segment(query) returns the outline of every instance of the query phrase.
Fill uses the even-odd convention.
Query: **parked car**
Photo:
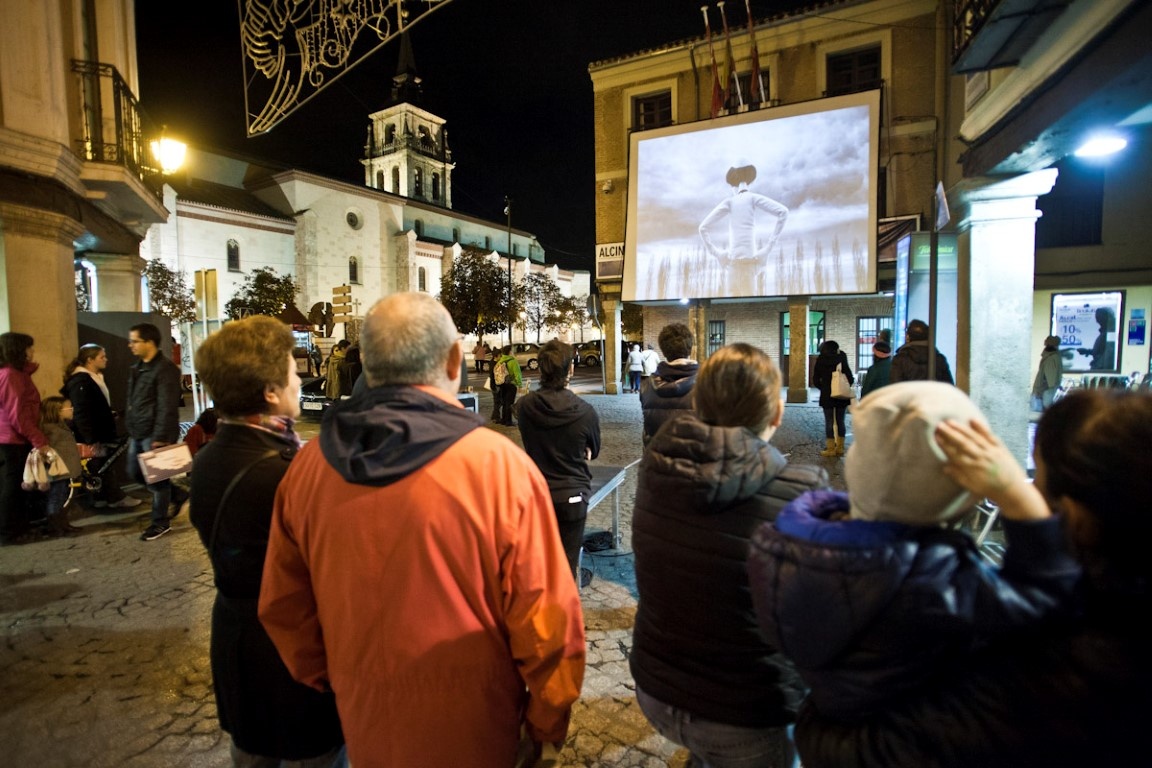
[[[512,344],[512,354],[516,359],[521,368],[525,370],[537,370],[539,366],[538,360],[540,345],[535,343],[520,342]]]
[[[593,341],[583,342],[575,345],[576,355],[575,361],[576,365],[583,365],[593,367],[598,367],[602,364],[603,356],[603,352],[602,341]]]
[[[318,418],[322,417],[324,411],[328,409],[334,401],[330,400],[325,393],[326,377],[320,377],[302,384],[300,391],[301,416]]]

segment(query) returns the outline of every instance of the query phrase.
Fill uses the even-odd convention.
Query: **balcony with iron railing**
[[[75,142],[75,150],[83,162],[81,180],[94,204],[122,223],[142,233],[148,225],[166,220],[167,213],[162,204],[162,174],[149,153],[149,141],[159,137],[160,132],[152,128],[131,89],[114,66],[100,62],[73,60],[72,70],[79,80],[80,136]]]

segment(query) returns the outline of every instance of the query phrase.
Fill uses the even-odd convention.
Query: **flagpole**
[[[735,67],[731,44],[730,32],[724,8],[726,0],[720,0],[717,4],[721,14],[726,43],[726,68],[727,72],[724,90],[724,104],[727,105],[729,101],[730,89],[734,86],[740,107],[744,106],[744,100]]]
[[[766,102],[767,100],[763,85],[759,62],[759,54],[755,36],[754,23],[750,8],[750,0],[745,0],[746,12],[751,45],[751,53],[752,65],[750,79],[750,103],[754,105]]]
[[[705,26],[712,69],[712,84],[713,88],[712,92],[711,115],[713,119],[717,117],[721,108],[719,79],[713,45],[707,5],[700,8],[704,18]]]

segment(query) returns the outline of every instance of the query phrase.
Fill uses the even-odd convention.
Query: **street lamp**
[[[506,195],[504,199],[505,205],[504,212],[507,218],[507,242],[508,276],[508,343],[512,344],[512,328],[514,323],[513,306],[512,269],[512,244],[511,211],[512,199]]]

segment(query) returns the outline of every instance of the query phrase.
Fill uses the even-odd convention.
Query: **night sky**
[[[551,261],[568,268],[593,268],[595,194],[592,89],[587,66],[593,62],[704,34],[699,0],[454,0],[410,28],[416,68],[423,81],[423,108],[445,119],[456,168],[453,174],[453,209],[495,221],[504,221],[504,195],[513,197],[512,226],[535,233]],[[136,2],[141,107],[153,122],[167,124],[170,133],[202,146],[226,149],[354,183],[363,183],[362,155],[369,114],[386,106],[399,54],[399,39],[389,42],[263,136],[246,138],[238,5],[226,0],[212,0],[192,5],[175,21],[168,3]],[[802,2],[752,0],[753,15],[761,19]],[[744,28],[746,19],[742,0],[727,1],[729,26]],[[714,33],[719,25],[714,2],[710,9]]]

